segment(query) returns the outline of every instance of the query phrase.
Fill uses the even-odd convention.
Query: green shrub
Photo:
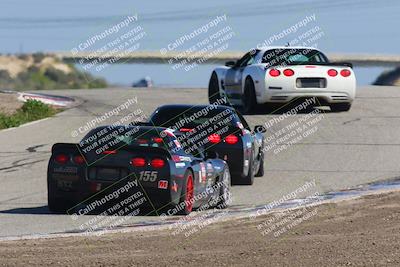
[[[29,100],[25,102],[21,108],[17,110],[14,114],[10,115],[5,115],[7,114],[0,113],[0,129],[8,128],[12,127],[16,127],[22,124],[32,121],[45,118],[54,115],[57,111],[53,108],[39,101],[35,100]]]

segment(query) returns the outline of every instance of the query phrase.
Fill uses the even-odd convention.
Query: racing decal
[[[200,163],[201,171],[201,182],[204,183],[206,182],[206,177],[207,179],[206,172],[206,167],[204,163]]]
[[[211,163],[207,163],[207,176],[210,176],[208,177],[212,176],[213,172],[214,172],[213,165]]]
[[[182,168],[186,166],[187,165],[183,162],[176,162],[175,164],[176,168]]]
[[[185,156],[173,155],[172,158],[174,162],[181,162],[179,161],[191,162],[191,158],[187,156]]]
[[[162,180],[158,181],[158,188],[161,189],[167,189],[168,187],[168,181],[166,180]]]
[[[139,179],[140,181],[151,182],[155,182],[157,180],[158,176],[158,171],[142,171],[138,174],[140,174]]]
[[[181,148],[181,145],[178,140],[173,140],[173,141],[175,144],[177,148]]]
[[[176,182],[174,180],[171,186],[171,190],[173,190],[175,192],[179,191],[178,190],[178,186]]]

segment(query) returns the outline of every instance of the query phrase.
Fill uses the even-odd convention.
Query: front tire
[[[248,174],[240,179],[239,180],[237,184],[244,185],[252,185],[254,182],[254,174],[255,172],[254,167],[254,163],[253,156],[252,154],[249,160],[249,169]]]
[[[349,111],[351,107],[351,103],[332,103],[334,104],[330,104],[330,108],[332,112],[342,112]]]
[[[246,78],[244,90],[243,99],[242,98],[243,106],[243,110],[245,114],[252,114],[255,112],[257,105],[256,97],[255,92],[255,87],[253,82],[251,78]]]
[[[216,206],[219,209],[223,209],[227,208],[231,201],[231,178],[229,170],[227,166],[224,168],[222,180],[220,182],[221,184],[219,193],[219,197],[218,202]]]

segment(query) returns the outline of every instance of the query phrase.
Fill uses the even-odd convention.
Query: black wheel
[[[180,199],[180,203],[178,204],[179,210],[178,214],[183,215],[187,215],[191,213],[193,209],[194,199],[194,177],[192,171],[191,172],[190,170],[185,173],[184,182],[182,189],[181,197]]]
[[[253,154],[250,158],[249,163],[249,169],[248,174],[240,179],[237,180],[239,181],[235,184],[246,185],[252,185],[254,182],[254,175],[255,171],[254,169],[254,165]]]
[[[221,180],[220,181],[220,189],[218,199],[219,197],[216,207],[220,209],[224,209],[228,207],[228,206],[231,201],[231,190],[230,192],[231,186],[231,178],[230,173],[228,167],[225,167],[224,171],[223,172],[223,176]]]
[[[333,103],[335,104],[330,104],[331,111],[334,112],[342,112],[349,111],[351,107],[351,104],[349,103]]]
[[[221,97],[219,90],[219,84],[217,75],[214,71],[209,82],[208,93],[209,103],[212,104],[216,103]]]
[[[55,213],[59,213],[66,214],[69,208],[69,206],[67,202],[65,200],[57,198],[52,197],[48,197],[48,207],[51,212]]]
[[[256,174],[254,175],[257,177],[262,177],[264,174],[264,154],[265,153],[261,152],[260,157],[260,161],[258,170]]]
[[[245,114],[251,114],[255,112],[257,105],[256,97],[255,93],[255,89],[254,84],[251,78],[246,78],[244,90],[243,99],[242,98],[243,106],[243,110]]]

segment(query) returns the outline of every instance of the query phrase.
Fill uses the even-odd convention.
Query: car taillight
[[[346,69],[344,69],[340,71],[341,76],[346,77],[350,76],[351,75],[351,71]]]
[[[63,154],[59,154],[55,156],[55,160],[57,163],[64,164],[69,160],[69,157],[67,155]]]
[[[115,150],[106,150],[101,153],[103,154],[110,155],[111,154],[115,154],[118,152]]]
[[[280,75],[280,71],[276,69],[271,69],[269,72],[270,76],[275,77],[279,76]]]
[[[338,72],[334,69],[329,69],[331,70],[328,70],[327,74],[332,77],[333,77],[337,76]]]
[[[236,144],[238,141],[239,140],[237,136],[232,134],[230,136],[229,134],[226,138],[225,136],[225,142],[229,144]]]
[[[189,132],[193,130],[194,129],[186,128],[182,128],[178,130],[181,132]]]
[[[154,168],[160,168],[164,167],[165,163],[163,159],[157,158],[155,158],[151,160],[151,166]]]
[[[79,164],[79,165],[85,163],[85,161],[84,157],[80,155],[77,155],[73,157],[73,159],[74,163]]]
[[[289,77],[294,75],[294,71],[291,69],[285,69],[283,72],[284,75]]]
[[[216,134],[212,134],[209,136],[208,137],[209,142],[215,144],[220,142],[221,140],[221,139],[220,135]]]
[[[140,157],[136,157],[136,158],[131,159],[131,165],[133,165],[135,167],[141,167],[145,166],[146,162],[146,160],[145,159]]]
[[[164,140],[160,137],[154,137],[153,140],[155,143],[162,143],[163,141]]]

